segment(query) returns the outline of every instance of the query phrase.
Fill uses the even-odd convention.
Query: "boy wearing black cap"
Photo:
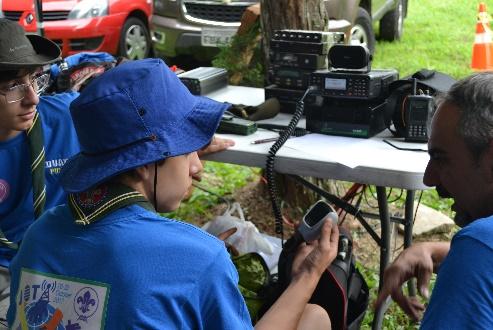
[[[31,328],[44,327],[55,329],[69,326],[80,329],[251,329],[251,323],[245,303],[237,287],[238,276],[223,243],[214,237],[191,225],[159,216],[156,212],[165,212],[177,209],[191,183],[192,177],[203,169],[196,152],[210,142],[227,105],[192,95],[160,59],[148,59],[123,64],[96,78],[70,106],[82,151],[68,160],[61,171],[61,184],[69,194],[69,202],[48,211],[28,229],[24,242],[11,264],[12,294],[8,317],[11,328]],[[315,325],[330,326],[328,316],[322,309],[306,305],[322,273],[337,254],[338,230],[326,222],[320,240],[302,248],[294,263],[296,267],[291,284],[282,296],[256,325],[260,329],[296,329],[300,323],[313,330]]]
[[[65,201],[66,195],[56,181],[61,167],[68,157],[78,152],[79,148],[76,136],[67,106],[78,94],[74,93],[67,93],[46,97],[39,96],[49,82],[49,75],[42,73],[42,67],[58,60],[61,54],[58,46],[49,40],[36,35],[26,35],[24,31],[17,23],[4,19],[0,19],[0,203],[0,318],[2,314],[2,300],[8,301],[9,278],[7,268],[28,226],[42,213],[43,209],[57,205]]]

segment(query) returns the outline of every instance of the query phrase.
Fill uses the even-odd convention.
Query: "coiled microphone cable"
[[[274,167],[276,154],[297,128],[297,125],[304,111],[304,99],[309,93],[318,89],[314,86],[309,86],[299,101],[297,101],[295,111],[291,120],[287,127],[281,132],[279,137],[269,150],[267,157],[265,168],[265,176],[267,180],[268,190],[272,205],[275,221],[275,232],[281,235],[282,246],[284,244],[283,219],[279,201],[278,198],[278,191],[275,182],[275,176]]]

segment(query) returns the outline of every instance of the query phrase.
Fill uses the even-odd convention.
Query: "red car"
[[[54,41],[62,48],[63,56],[67,56],[82,51],[102,51],[132,59],[139,59],[147,57],[151,50],[151,42],[149,32],[149,20],[152,10],[152,0],[42,0],[42,14],[44,30],[44,35]],[[28,32],[36,33],[37,29],[34,0],[1,0],[2,8],[1,15],[8,19],[16,21]]]

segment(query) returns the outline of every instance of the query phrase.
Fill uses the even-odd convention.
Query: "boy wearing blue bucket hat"
[[[237,287],[238,276],[222,241],[189,224],[161,217],[156,212],[166,212],[177,208],[190,185],[192,177],[203,168],[195,152],[210,142],[227,105],[192,95],[160,59],[148,59],[122,64],[95,79],[71,105],[71,112],[81,147],[81,152],[67,161],[61,172],[61,184],[69,194],[69,202],[48,211],[29,228],[18,254],[11,263],[12,293],[8,318],[10,327],[59,329],[68,327],[84,329],[248,329],[252,327],[245,303]],[[295,329],[298,324],[329,323],[327,314],[307,303],[322,273],[336,256],[338,231],[327,222],[319,241],[300,250],[296,263],[296,275],[283,295],[257,324],[258,328]]]
[[[79,151],[79,145],[69,112],[69,105],[79,94],[75,92],[58,93],[51,95],[41,95],[50,82],[50,76],[42,69],[61,59],[61,52],[58,46],[48,39],[35,35],[26,35],[22,27],[14,21],[0,18],[0,209],[0,325],[4,320],[9,301],[10,277],[8,271],[9,264],[23,238],[25,231],[32,222],[42,214],[44,210],[66,202],[66,194],[58,183],[58,176],[61,168],[67,159]],[[216,139],[207,151],[217,151],[231,146],[231,141]],[[75,59],[81,57],[94,57],[95,53],[66,58],[73,63]]]

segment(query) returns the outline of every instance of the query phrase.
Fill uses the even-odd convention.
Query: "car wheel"
[[[362,45],[367,47],[371,54],[375,53],[374,52],[375,44],[375,37],[370,16],[365,9],[360,7],[358,10],[358,14],[354,24],[351,30],[351,36],[350,45]]]
[[[404,12],[404,5],[402,0],[398,0],[397,5],[395,9],[385,14],[380,21],[380,26],[379,35],[382,40],[392,41],[401,39],[402,34],[403,30]]]
[[[135,17],[130,17],[124,23],[120,37],[119,48],[118,55],[133,60],[146,58],[149,55],[151,47],[151,42],[148,28],[141,20]]]

